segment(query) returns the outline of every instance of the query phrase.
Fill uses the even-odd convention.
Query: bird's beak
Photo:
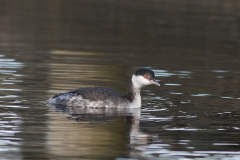
[[[154,79],[155,80],[151,80],[150,82],[155,85],[160,86],[160,84]]]

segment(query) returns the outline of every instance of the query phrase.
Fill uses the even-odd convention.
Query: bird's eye
[[[144,78],[147,79],[148,79],[147,75],[144,75]]]

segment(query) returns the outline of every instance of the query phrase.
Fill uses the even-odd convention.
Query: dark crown
[[[142,76],[146,75],[147,76],[149,80],[153,80],[155,77],[155,75],[153,71],[149,69],[143,68],[139,69],[135,72],[136,77],[137,76],[141,75]]]

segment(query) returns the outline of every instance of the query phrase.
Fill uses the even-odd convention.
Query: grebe
[[[91,87],[79,88],[75,90],[64,93],[58,94],[51,98],[47,101],[47,104],[53,106],[69,106],[90,107],[104,107],[108,108],[113,107],[124,107],[137,108],[141,107],[141,99],[140,92],[142,87],[147,85],[154,84],[158,86],[160,86],[160,85],[155,79],[155,75],[153,71],[149,69],[143,68],[142,69],[138,69],[133,75],[129,86],[126,94],[124,94],[120,92],[113,89],[101,87]]]

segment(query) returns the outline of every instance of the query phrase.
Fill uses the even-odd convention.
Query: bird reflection
[[[126,126],[125,132],[129,135],[130,144],[146,144],[152,142],[155,137],[156,139],[156,136],[149,135],[145,133],[139,131],[139,121],[141,114],[141,108],[103,108],[89,107],[73,106],[69,106],[67,107],[63,105],[59,105],[54,107],[61,113],[70,115],[66,117],[67,119],[79,122],[89,122],[86,124],[93,125],[101,125],[101,123],[107,123],[108,121],[120,118],[124,118]]]

